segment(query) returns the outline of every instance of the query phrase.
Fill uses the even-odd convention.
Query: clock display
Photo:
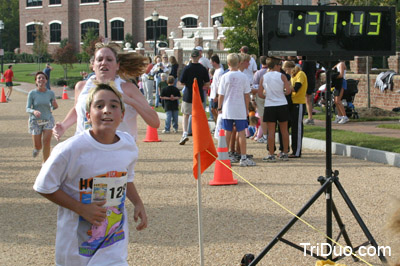
[[[331,6],[286,6],[267,5],[260,7],[261,13],[259,24],[259,38],[261,50],[266,55],[288,55],[323,56],[352,56],[356,55],[360,56],[371,55],[389,55],[395,53],[395,7],[389,7]]]

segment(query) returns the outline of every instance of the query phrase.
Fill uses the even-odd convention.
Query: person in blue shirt
[[[53,69],[50,65],[50,63],[48,63],[47,62],[46,67],[43,71],[44,75],[45,73],[47,77],[46,89],[48,90],[51,90],[50,85],[50,73]]]

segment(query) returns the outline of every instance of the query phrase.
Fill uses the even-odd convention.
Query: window
[[[61,40],[61,24],[57,23],[53,23],[51,24],[50,25],[50,42],[60,42]]]
[[[111,22],[111,40],[114,41],[123,41],[124,39],[124,22],[120,20],[116,20]]]
[[[82,41],[84,37],[89,29],[90,28],[94,29],[96,35],[98,36],[99,34],[99,23],[95,22],[86,22],[81,24],[81,39]]]
[[[49,3],[51,5],[61,4],[61,0],[50,0]]]
[[[156,33],[156,38],[159,39],[160,35],[168,36],[167,35],[167,20],[161,19],[159,19],[156,23],[155,27]],[[151,19],[146,21],[146,40],[154,40],[154,23]]]
[[[27,0],[27,7],[40,6],[42,6],[42,0]]]
[[[81,3],[95,3],[99,2],[99,0],[81,0]]]
[[[218,20],[222,25],[223,23],[223,16],[217,16],[219,17],[214,17],[212,23],[212,25],[215,25],[215,22]]]
[[[188,18],[184,18],[182,21],[184,22],[186,28],[196,28],[197,26],[197,19],[192,17],[186,17]]]
[[[36,36],[35,37],[36,30],[35,28],[36,24],[32,24],[27,26],[27,43],[34,43]],[[41,28],[42,28],[42,25],[37,25]]]

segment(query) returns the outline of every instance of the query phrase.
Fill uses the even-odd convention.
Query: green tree
[[[32,49],[33,54],[37,57],[38,66],[38,70],[42,69],[41,68],[40,64],[43,57],[47,55],[48,48],[48,44],[46,40],[46,34],[44,29],[43,31],[43,27],[42,24],[35,24],[35,30],[34,37],[35,37]]]
[[[125,36],[123,43],[123,46],[124,48],[126,43],[130,43],[132,48],[134,49],[136,46],[133,42],[133,38],[132,34],[128,33],[126,33]]]
[[[249,47],[249,54],[258,54],[258,48],[257,31],[256,27],[258,10],[259,5],[271,4],[271,0],[225,0],[226,5],[225,5],[223,14],[224,20],[224,26],[234,27],[225,31],[224,34],[226,38],[224,42],[225,47],[229,48],[231,52],[238,52],[241,46],[245,45]]]
[[[63,46],[60,45],[60,47],[56,49],[52,56],[54,60],[54,62],[61,65],[64,71],[64,79],[67,79],[67,75],[68,69],[72,69],[73,67],[72,63],[76,63],[77,60],[75,55],[76,53],[72,45],[67,42],[66,45],[64,39]]]
[[[4,23],[4,29],[1,33],[3,50],[8,51],[13,52],[15,48],[19,48],[19,1],[9,0],[0,0],[0,18]]]
[[[95,45],[96,43],[101,41],[101,39],[93,28],[89,28],[83,38],[82,51],[83,49],[82,56],[82,61],[89,63],[90,57],[94,55],[95,47]]]

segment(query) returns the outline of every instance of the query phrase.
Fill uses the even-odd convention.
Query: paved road
[[[139,119],[139,139],[140,158],[136,166],[135,182],[146,206],[150,223],[148,229],[139,233],[134,230],[133,218],[131,224],[129,251],[129,264],[141,266],[178,265],[198,265],[197,208],[196,183],[192,175],[192,139],[184,146],[177,145],[180,135],[160,135],[162,142],[154,143],[141,142],[146,133],[146,125]],[[31,158],[32,142],[27,130],[26,94],[15,92],[12,103],[0,104],[0,265],[54,265],[54,247],[56,224],[56,206],[33,192],[32,187],[41,165],[40,158]],[[214,165],[202,175],[204,243],[205,266],[238,265],[244,253],[259,253],[292,217],[240,178],[237,186],[212,187],[207,183],[214,178]],[[378,244],[392,247],[392,253],[399,258],[395,248],[398,243],[384,229],[392,200],[398,195],[400,168],[339,156],[333,156],[333,169],[340,170],[340,180]],[[248,142],[248,152],[254,154],[258,166],[247,168],[233,166],[234,171],[250,182],[256,187],[293,211],[298,211],[320,187],[316,179],[325,173],[325,153],[305,149],[303,158],[273,164],[263,163],[261,159],[265,154],[265,145]],[[281,243],[276,245],[259,265],[315,265],[315,259],[303,256],[299,251]],[[352,240],[355,246],[367,241],[335,188],[333,197]],[[285,237],[296,243],[322,243],[325,238],[303,224],[297,223]],[[321,197],[302,218],[325,232],[325,202]],[[60,108],[54,112],[57,121],[61,120],[72,105],[73,100],[59,100]],[[349,266],[362,265],[347,258],[341,262]],[[367,258],[373,265],[380,265],[376,258]],[[74,130],[69,130],[65,136],[71,136]],[[132,206],[127,209],[132,215]],[[338,230],[335,225],[334,230],[336,236]]]

